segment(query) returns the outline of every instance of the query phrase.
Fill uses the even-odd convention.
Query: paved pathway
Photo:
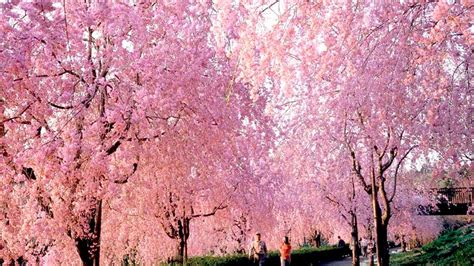
[[[320,264],[323,266],[348,266],[352,265],[352,257],[347,257],[341,260],[333,261],[322,263]],[[360,265],[362,266],[366,266],[369,265],[369,261],[368,258],[362,258],[361,256],[361,261]],[[390,250],[390,254],[392,254],[400,252],[402,250],[399,248],[395,248]],[[374,265],[377,265],[376,258],[374,258]]]

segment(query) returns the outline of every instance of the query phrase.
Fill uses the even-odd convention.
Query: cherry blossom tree
[[[389,263],[387,240],[391,230],[408,234],[419,220],[413,215],[414,205],[425,202],[424,192],[444,176],[463,168],[472,169],[471,113],[472,5],[468,2],[390,3],[287,1],[159,1],[151,3],[106,3],[63,1],[11,1],[0,4],[0,167],[0,232],[0,256],[8,261],[54,264],[63,263],[93,265],[134,257],[146,263],[176,254],[183,257],[200,254],[244,249],[253,231],[266,229],[269,247],[275,247],[286,233],[299,240],[316,225],[328,236],[347,230],[357,233],[359,221],[372,217],[377,243],[379,266]],[[412,169],[424,164],[434,169],[430,182],[415,182],[411,177]],[[440,227],[436,220],[430,220],[428,234]],[[326,212],[335,206],[343,212]]]
[[[260,181],[269,176],[266,166],[260,163],[268,153],[267,139],[272,133],[263,134],[267,125],[262,120],[256,121],[263,109],[259,107],[264,102],[256,103],[248,97],[248,90],[242,87],[235,87],[229,104],[216,98],[215,104],[222,112],[214,117],[219,125],[235,121],[243,121],[241,127],[230,127],[228,132],[223,127],[210,123],[181,123],[173,127],[173,133],[162,137],[160,142],[146,144],[142,156],[150,161],[142,161],[143,167],[137,170],[137,176],[126,185],[120,197],[111,200],[109,209],[113,214],[122,218],[110,222],[117,226],[109,226],[114,230],[106,230],[107,243],[121,242],[123,247],[116,250],[112,246],[107,248],[107,258],[112,261],[125,256],[124,250],[137,253],[136,259],[143,262],[162,260],[173,256],[178,260],[186,260],[188,254],[194,255],[212,252],[219,253],[247,248],[246,238],[254,224],[258,224],[258,212],[271,212],[266,207],[271,200],[265,200],[272,194],[270,189],[260,190]],[[182,116],[182,120],[206,120],[205,116],[201,116],[200,111],[187,116]],[[147,232],[152,228],[163,233],[154,233],[150,236]],[[230,238],[229,227],[235,234]],[[238,106],[239,110],[230,111]],[[159,158],[153,154],[160,154]]]
[[[472,57],[469,15],[472,6],[465,2],[450,4],[444,1],[431,3],[330,3],[299,1],[294,3],[277,1],[262,5],[249,1],[240,4],[238,9],[223,4],[223,14],[230,12],[232,16],[221,16],[216,30],[226,53],[240,71],[239,78],[252,84],[256,91],[262,86],[273,90],[276,98],[274,106],[277,110],[293,104],[302,107],[302,112],[290,114],[285,118],[297,120],[291,132],[305,126],[314,129],[311,140],[323,146],[339,144],[346,151],[345,156],[333,158],[351,165],[353,173],[371,201],[377,239],[378,261],[380,265],[388,265],[387,231],[400,176],[409,162],[413,164],[421,159],[434,158],[436,169],[455,169],[472,161],[472,144],[469,139],[470,117],[470,78],[473,74],[468,62]],[[328,154],[316,154],[322,158]]]
[[[44,1],[36,3],[14,1],[2,4],[1,103],[2,188],[2,233],[2,257],[14,259],[39,260],[47,254],[48,261],[55,261],[54,252],[62,262],[76,263],[73,250],[65,248],[74,245],[83,263],[87,265],[99,265],[104,210],[131,180],[159,179],[168,180],[181,191],[192,186],[179,183],[179,177],[202,179],[202,185],[209,185],[210,180],[224,179],[219,188],[238,185],[225,178],[236,178],[235,170],[227,177],[225,168],[236,167],[236,142],[232,135],[238,135],[242,120],[250,110],[241,110],[235,101],[237,88],[225,60],[216,55],[211,42],[210,3],[169,3],[111,4],[88,1],[79,4],[67,1]],[[225,207],[227,202],[223,197],[221,202],[206,209],[207,202],[197,206],[188,206],[185,211],[194,218],[207,215]],[[171,192],[161,194],[162,199],[169,197],[187,203],[193,200]],[[180,237],[189,224],[181,225],[177,238],[181,241],[187,237]],[[160,166],[171,173],[159,172],[152,174]],[[195,187],[195,194],[204,189]],[[217,161],[218,156],[225,158],[222,162]],[[175,216],[187,220],[188,216]],[[166,230],[172,230],[179,222]],[[73,253],[61,253],[67,249]],[[168,183],[162,182],[160,189]],[[18,232],[25,238],[19,239]]]

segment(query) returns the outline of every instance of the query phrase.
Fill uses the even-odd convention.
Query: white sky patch
[[[132,41],[128,40],[123,40],[122,43],[122,47],[126,50],[131,53],[132,52],[134,51],[134,43]]]
[[[317,47],[318,54],[319,53],[327,51],[327,47],[322,41]]]
[[[63,6],[61,2],[54,2],[52,5],[53,7],[58,8],[63,8]]]
[[[95,39],[99,39],[103,36],[101,32],[99,31],[95,31],[92,33],[92,37]]]

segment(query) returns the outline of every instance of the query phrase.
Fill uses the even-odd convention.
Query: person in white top
[[[249,259],[254,259],[254,261],[258,262],[258,266],[264,266],[266,258],[267,258],[268,252],[265,242],[261,240],[261,234],[256,232],[255,239],[252,243],[249,252]]]
[[[367,238],[363,237],[360,242],[362,254],[363,257],[367,257],[367,252],[368,242]]]

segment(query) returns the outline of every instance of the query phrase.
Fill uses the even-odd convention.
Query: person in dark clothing
[[[315,244],[315,245],[318,249],[321,245],[321,235],[319,231],[316,231]]]
[[[344,248],[346,244],[344,240],[343,241],[339,235],[338,237],[338,242],[337,247],[342,248],[343,246]]]

